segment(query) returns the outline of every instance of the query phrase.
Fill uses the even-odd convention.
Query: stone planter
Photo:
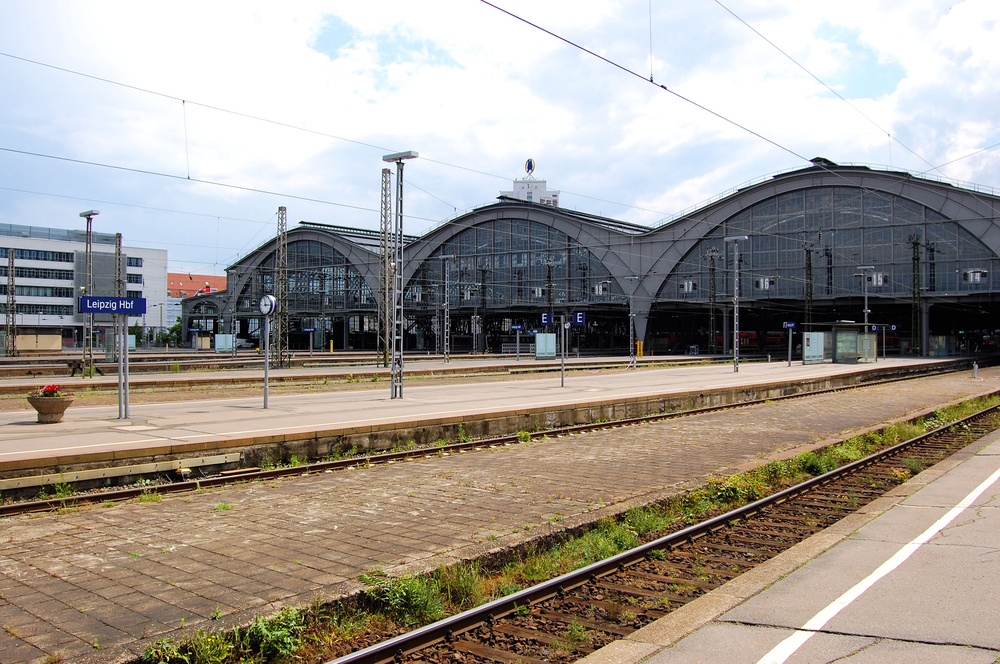
[[[27,397],[29,403],[37,412],[37,423],[56,423],[62,421],[66,409],[71,405],[74,400],[72,396],[56,397],[31,396]]]

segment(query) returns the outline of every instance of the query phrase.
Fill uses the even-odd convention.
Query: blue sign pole
[[[516,332],[516,361],[519,361],[520,355],[520,333],[524,328],[523,324],[514,324],[510,327]]]
[[[791,365],[792,351],[792,337],[795,326],[795,322],[785,322],[783,327],[787,330],[788,340],[788,362],[787,366],[790,367]]]

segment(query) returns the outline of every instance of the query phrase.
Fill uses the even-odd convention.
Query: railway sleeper
[[[535,658],[489,646],[475,642],[462,639],[452,644],[452,649],[461,652],[467,653],[485,660],[496,662],[503,664],[514,664],[518,663],[527,664],[548,664],[546,660]]]
[[[635,631],[634,629],[606,622],[578,616],[552,611],[539,611],[536,615],[541,618],[557,622],[568,625],[576,624],[587,629],[591,629],[608,633],[620,636],[626,636]]]

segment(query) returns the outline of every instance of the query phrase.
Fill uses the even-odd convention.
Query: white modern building
[[[534,159],[528,159],[525,164],[526,178],[513,180],[513,190],[500,192],[501,198],[510,198],[528,202],[559,207],[559,190],[548,190],[546,180],[539,180],[531,177],[536,165]]]
[[[18,350],[28,352],[35,350],[55,350],[82,346],[84,317],[77,312],[77,300],[86,285],[86,231],[0,223],[0,310],[6,323],[16,328]],[[126,297],[146,298],[147,314],[129,319],[129,325],[138,325],[158,331],[170,326],[166,311],[167,289],[167,252],[163,250],[122,246],[122,263]],[[94,296],[116,296],[116,234],[93,232],[92,237]],[[95,320],[95,346],[103,346],[111,324],[110,316],[96,315]],[[12,316],[7,315],[8,305],[13,299]],[[12,253],[14,274],[8,273]],[[12,282],[14,287],[12,296],[9,286]]]

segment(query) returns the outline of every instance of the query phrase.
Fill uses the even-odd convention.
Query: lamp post
[[[100,214],[98,210],[89,210],[78,214],[82,218],[86,218],[85,263],[85,277],[84,296],[94,296],[93,251],[92,218]],[[83,360],[83,377],[93,376],[93,313],[86,313],[84,317]]]
[[[404,160],[418,158],[418,153],[414,151],[407,151],[383,156],[383,162],[396,162],[397,168],[396,207],[393,250],[394,256],[393,298],[394,304],[392,321],[393,333],[391,375],[391,399],[402,398],[403,364],[402,358],[403,346],[403,281],[402,270],[403,234],[403,176]]]
[[[734,288],[733,293],[734,315],[734,329],[733,352],[734,372],[739,372],[739,347],[740,343],[739,332],[739,277],[740,273],[739,252],[739,241],[744,240],[749,240],[748,236],[744,235],[742,236],[729,236],[724,238],[725,243],[732,242],[734,247]]]

